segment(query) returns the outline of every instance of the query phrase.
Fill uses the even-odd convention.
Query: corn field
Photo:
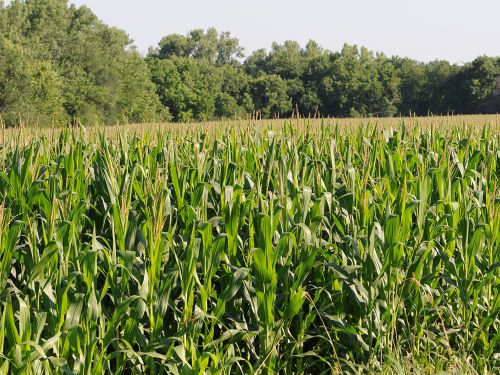
[[[396,126],[380,127],[375,123],[349,127],[306,121],[284,121],[273,127],[262,124],[209,129],[192,127],[187,132],[163,130],[108,136],[101,132],[86,136],[81,129],[32,136],[29,142],[2,139],[0,159],[0,374],[243,374],[418,373],[454,373],[491,374],[500,372],[500,132],[494,124],[468,126],[460,121],[448,126],[408,126],[403,119]]]

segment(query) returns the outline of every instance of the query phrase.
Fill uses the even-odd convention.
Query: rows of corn
[[[161,131],[125,136],[85,135],[82,130],[33,137],[28,144],[15,139],[0,145],[0,374],[186,374],[273,373],[296,374],[402,372],[406,361],[434,373],[441,370],[484,374],[500,372],[500,133],[494,125],[468,127],[461,124],[423,129],[403,123],[389,130],[374,125],[346,128],[331,125],[284,122],[279,129],[270,130],[264,125],[183,132]]]

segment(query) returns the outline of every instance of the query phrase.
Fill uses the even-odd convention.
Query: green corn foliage
[[[344,127],[327,122],[289,121],[278,127],[260,123],[194,128],[112,136],[68,130],[34,137],[25,146],[20,139],[0,145],[0,374],[126,374],[341,373],[404,372],[409,369],[487,374],[500,372],[500,132],[494,125],[438,125],[422,128],[415,124],[386,128],[375,123]]]

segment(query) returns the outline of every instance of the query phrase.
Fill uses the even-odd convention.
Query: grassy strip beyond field
[[[354,120],[282,120],[259,122],[153,125],[61,130],[8,129],[3,132],[0,151],[0,374],[116,374],[343,373],[468,373],[491,374],[500,372],[500,129],[497,116]]]

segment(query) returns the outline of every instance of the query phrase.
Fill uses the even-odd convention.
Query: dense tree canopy
[[[238,40],[229,33],[213,29],[192,31],[185,35],[176,34],[165,36],[144,58],[137,53],[127,35],[122,31],[105,25],[86,7],[77,7],[64,0],[15,0],[5,7],[0,0],[0,113],[6,125],[14,125],[20,121],[59,124],[78,120],[87,123],[141,122],[165,120],[186,121],[220,118],[242,118],[256,112],[264,117],[289,116],[296,108],[303,115],[342,116],[389,116],[414,113],[420,115],[426,114],[500,112],[500,58],[482,56],[462,66],[443,61],[423,63],[408,58],[390,57],[346,44],[339,52],[327,51],[312,40],[303,48],[296,42],[273,43],[270,50],[260,49],[245,57]]]
[[[63,123],[76,120],[94,123],[113,123],[119,121],[148,121],[160,119],[166,113],[160,104],[146,64],[137,52],[132,48],[130,38],[122,31],[105,25],[86,7],[68,6],[67,0],[17,0],[0,10],[0,111],[6,124],[14,124],[18,121],[35,121],[45,123]]]

